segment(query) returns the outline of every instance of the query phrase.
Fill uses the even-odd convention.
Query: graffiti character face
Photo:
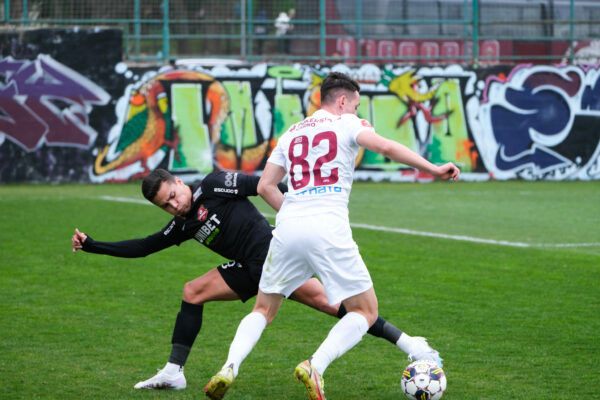
[[[338,103],[340,111],[340,114],[352,114],[357,115],[357,110],[360,104],[360,97],[359,93],[355,91],[351,93],[347,91],[343,92],[348,94],[343,95],[338,98]]]
[[[157,193],[152,202],[152,203],[168,212],[171,215],[183,217],[188,213],[191,207],[191,201],[192,195],[191,190],[180,178],[175,178],[175,182],[162,182]]]

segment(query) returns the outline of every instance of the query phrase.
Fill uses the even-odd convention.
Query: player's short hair
[[[330,72],[324,79],[321,85],[321,104],[329,104],[343,94],[342,91],[360,92],[360,86],[356,81],[347,75],[339,72]]]
[[[175,182],[175,177],[167,171],[159,168],[152,171],[143,179],[142,186],[142,192],[144,197],[151,202],[152,202],[158,191],[160,187],[163,182]]]

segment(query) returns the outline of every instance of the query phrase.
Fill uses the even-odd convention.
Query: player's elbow
[[[264,198],[267,193],[268,193],[269,189],[269,185],[266,183],[261,179],[259,182],[257,186],[257,191],[260,196]]]

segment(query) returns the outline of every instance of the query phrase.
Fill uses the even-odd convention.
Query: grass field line
[[[557,243],[535,244],[520,242],[515,242],[500,240],[486,239],[462,235],[455,235],[431,232],[411,230],[409,229],[385,227],[373,225],[356,223],[351,223],[352,227],[389,232],[399,233],[419,236],[432,237],[454,240],[488,244],[500,245],[516,247],[548,247],[555,248],[578,247],[587,247],[600,246],[600,243]]]
[[[460,241],[497,245],[526,248],[536,247],[551,248],[589,247],[593,247],[600,246],[600,243],[546,243],[536,244],[520,242],[515,242],[503,240],[486,239],[463,235],[456,235],[432,232],[420,231],[402,228],[397,228],[374,225],[358,223],[351,223],[352,227],[356,228],[396,233],[419,236],[439,238]],[[126,197],[110,196],[99,196],[103,200],[151,205],[148,201],[144,200],[130,198]],[[275,214],[262,213],[265,217],[274,218]]]

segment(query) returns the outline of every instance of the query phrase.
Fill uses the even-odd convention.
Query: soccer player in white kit
[[[369,273],[352,238],[347,206],[353,178],[355,160],[360,146],[428,173],[439,179],[457,179],[461,171],[452,163],[436,166],[403,145],[378,135],[367,121],[357,118],[356,111],[360,102],[358,83],[344,74],[332,72],[324,80],[321,87],[321,109],[309,117],[291,127],[279,140],[266,165],[258,185],[258,193],[278,212],[275,228],[259,285],[259,291],[253,311],[242,320],[231,345],[228,358],[222,370],[212,378],[204,389],[210,399],[222,399],[238,372],[239,366],[257,342],[266,326],[273,320],[283,300],[316,273],[323,283],[330,304],[343,303],[348,312],[331,330],[327,338],[310,358],[297,366],[294,374],[306,386],[310,400],[324,400],[322,373],[330,364],[359,342],[378,316],[378,303]],[[431,359],[441,364],[439,353],[431,348],[423,337],[412,337],[403,332],[398,345],[413,359]],[[287,174],[289,191],[285,196],[278,190],[277,185]]]

